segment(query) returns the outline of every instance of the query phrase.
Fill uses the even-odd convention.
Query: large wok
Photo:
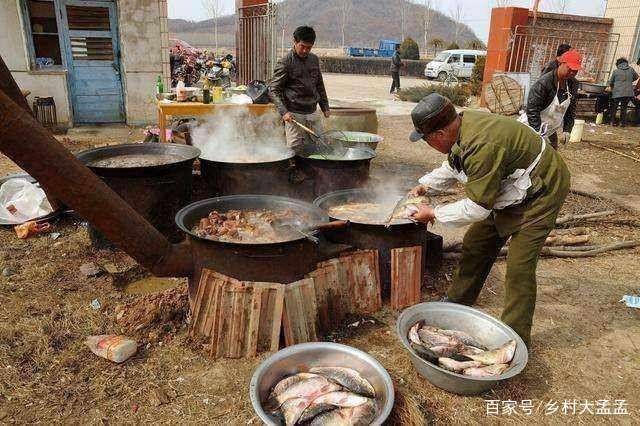
[[[423,248],[422,265],[424,269],[427,264],[436,264],[442,248],[442,237],[428,232],[425,225],[415,223],[409,220],[395,219],[389,227],[385,226],[385,220],[380,220],[376,217],[369,220],[359,217],[336,215],[332,216],[329,212],[332,207],[352,203],[384,203],[389,206],[390,214],[395,204],[403,196],[400,194],[376,193],[368,189],[357,188],[332,192],[315,199],[314,204],[328,213],[332,220],[349,220],[349,225],[344,228],[327,232],[326,236],[331,242],[349,245],[361,249],[375,249],[379,251],[380,271],[383,288],[383,297],[387,297],[390,291],[391,273],[391,250],[395,248],[418,246]]]
[[[295,235],[274,243],[254,243],[250,241],[230,242],[202,238],[192,231],[194,226],[212,211],[225,212],[232,210],[272,210],[276,211],[288,209],[293,210],[298,218],[303,218],[297,226],[302,227],[330,221],[325,212],[310,203],[283,197],[264,195],[236,195],[209,199],[194,203],[182,209],[176,216],[176,224],[188,237],[195,266],[193,279],[197,281],[201,270],[207,268],[241,280],[251,281],[287,283],[301,279],[314,268],[319,258],[319,247],[301,235]]]

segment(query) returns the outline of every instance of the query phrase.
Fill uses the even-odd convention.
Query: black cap
[[[413,143],[423,138],[425,134],[428,134],[444,128],[456,119],[457,114],[453,103],[447,98],[437,93],[432,93],[423,98],[412,111],[411,115],[415,130],[410,134],[409,138]]]

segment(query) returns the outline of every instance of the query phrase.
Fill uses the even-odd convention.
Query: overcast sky
[[[495,6],[496,0],[435,0],[436,8],[443,13],[448,13],[458,3],[462,4],[464,11],[463,22],[471,27],[479,38],[486,42],[488,35],[491,6]],[[605,0],[541,0],[541,10],[548,11],[556,11],[561,4],[566,4],[566,13],[595,16],[603,16]],[[201,0],[168,0],[169,17],[198,21],[208,18]],[[528,7],[532,5],[533,0],[507,0],[501,2],[516,6]],[[221,0],[226,14],[233,13],[235,0]],[[414,3],[421,4],[422,0],[413,0]],[[325,0],[314,0],[321,5]]]

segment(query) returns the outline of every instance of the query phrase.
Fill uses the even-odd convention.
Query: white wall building
[[[166,0],[104,0],[94,1],[72,0],[0,0],[0,54],[20,87],[31,92],[27,102],[32,103],[34,97],[53,97],[56,104],[58,124],[70,126],[83,124],[112,123],[144,124],[156,121],[155,96],[155,84],[159,74],[168,88],[170,74]]]
[[[632,64],[636,64],[640,58],[640,0],[608,0],[605,15],[606,18],[612,18],[614,21],[612,32],[621,34],[617,50],[616,57],[626,57]]]

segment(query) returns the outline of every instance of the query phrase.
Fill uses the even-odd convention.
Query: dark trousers
[[[640,100],[635,97],[631,99],[635,107],[635,125],[639,125],[640,127]]]
[[[390,93],[392,93],[397,90],[400,90],[400,73],[398,72],[391,72],[392,78],[393,79],[390,91]]]
[[[610,110],[611,122],[613,125],[617,125],[618,121],[616,117],[618,106],[620,106],[620,125],[625,126],[627,122],[627,113],[628,103],[634,98],[630,97],[622,97],[620,98],[612,98]]]

